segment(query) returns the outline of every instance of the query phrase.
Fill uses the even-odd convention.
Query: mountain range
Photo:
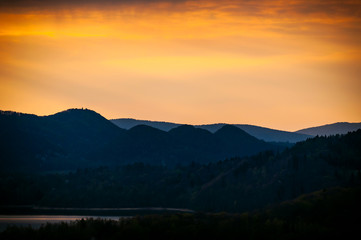
[[[361,129],[361,123],[337,122],[339,123],[337,123],[329,124],[317,127],[313,127],[300,130],[296,131],[296,133],[305,134],[315,136],[319,135],[320,136],[327,136],[341,134],[347,134],[348,132],[352,132]]]
[[[138,125],[127,130],[118,127],[94,111],[83,109],[70,109],[53,115],[40,117],[35,115],[1,111],[0,116],[0,132],[1,136],[0,157],[0,169],[37,170],[65,170],[88,167],[123,165],[128,163],[141,162],[149,164],[168,166],[184,165],[192,162],[207,163],[237,156],[241,157],[254,154],[266,150],[282,150],[285,146],[278,144],[265,142],[254,137],[234,126],[224,125],[214,133],[188,125],[181,125],[167,132],[145,125]]]
[[[321,136],[327,136],[339,134],[344,134],[361,129],[361,123],[351,123],[344,122],[340,123],[336,123],[314,127],[304,129],[293,132],[279,130],[252,125],[244,124],[230,124],[241,129],[251,135],[261,140],[269,142],[285,142],[294,143],[306,140],[307,138],[311,138],[318,135]],[[139,120],[128,118],[111,119],[111,121],[116,125],[124,129],[129,129],[135,126],[140,125],[145,125],[153,127],[164,131],[168,131],[172,129],[182,125],[183,124],[176,123],[156,121],[143,120]],[[193,127],[204,129],[209,131],[213,133],[228,124],[222,123],[213,124],[195,125]]]
[[[71,109],[48,116],[39,116],[8,111],[0,111],[0,133],[1,137],[0,154],[0,170],[10,169],[38,171],[49,170],[65,170],[88,167],[123,165],[136,162],[173,167],[179,165],[186,165],[192,162],[204,164],[205,163],[214,162],[228,158],[249,156],[267,150],[280,151],[292,145],[283,142],[295,142],[312,137],[303,133],[314,134],[318,131],[330,129],[334,132],[336,128],[345,124],[340,124],[310,129],[306,129],[296,133],[281,131],[249,125],[235,125],[221,124],[201,125],[197,126],[126,119],[108,120],[96,112],[86,109]],[[358,125],[349,124],[347,130],[349,130]],[[271,142],[261,140],[266,139]]]

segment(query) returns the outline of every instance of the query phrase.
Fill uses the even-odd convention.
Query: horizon
[[[50,114],[40,115],[32,113],[25,112],[21,112],[10,110],[1,110],[0,108],[0,112],[12,112],[16,113],[25,114],[35,115],[39,117],[45,117],[54,115],[58,113],[64,112],[70,110],[87,110],[92,111],[99,114],[103,117],[109,121],[118,120],[126,120],[145,121],[152,122],[167,123],[183,125],[189,125],[197,127],[197,126],[208,125],[218,124],[233,125],[246,125],[253,126],[270,129],[275,130],[288,132],[292,132],[296,133],[298,131],[302,130],[316,127],[320,127],[330,125],[341,123],[345,123],[354,124],[361,123],[361,122],[348,122],[344,121],[338,122],[333,122],[327,123],[320,125],[310,126],[302,128],[295,130],[279,129],[260,125],[245,123],[236,123],[218,122],[214,122],[195,124],[176,122],[165,121],[159,120],[143,119],[139,119],[130,117],[108,118],[99,112],[96,111],[92,109],[81,107],[79,108],[70,108]]]
[[[331,0],[270,1],[226,0],[221,2],[214,0],[156,0],[152,1],[76,0],[54,1],[4,0],[0,5],[0,109],[40,115],[50,115],[73,106],[81,106],[92,109],[108,119],[115,119],[125,116],[130,118],[195,125],[220,123],[253,125],[291,132],[306,128],[340,122],[361,123],[361,82],[359,78],[361,74],[361,2],[350,0],[340,2]]]

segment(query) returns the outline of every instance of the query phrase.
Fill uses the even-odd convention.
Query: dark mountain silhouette
[[[327,136],[339,134],[345,134],[349,132],[355,131],[359,129],[361,129],[361,123],[338,122],[338,123],[329,124],[316,127],[314,127],[303,129],[295,132],[298,133],[305,134],[313,136],[318,136],[316,135],[323,136]]]
[[[187,164],[193,161],[204,163],[212,161],[218,161],[225,158],[252,154],[265,150],[283,149],[283,147],[256,139],[238,128],[230,126],[225,126],[213,134],[205,130],[196,128],[192,126],[180,126],[168,132],[144,125],[139,125],[127,130],[119,128],[96,112],[85,109],[72,109],[52,115],[41,117],[34,115],[10,112],[1,112],[0,116],[1,150],[0,154],[1,158],[0,169],[37,170],[64,170],[88,167],[119,165],[136,162],[141,162],[158,165],[173,166]]]
[[[163,131],[168,131],[174,128],[183,125],[181,124],[166,122],[158,121],[138,120],[130,118],[121,118],[119,119],[111,119],[110,121],[121,128],[126,129],[130,129],[138,125],[145,125],[162,130]]]
[[[32,169],[66,169],[79,166],[89,167],[98,164],[93,162],[93,154],[97,152],[125,132],[94,111],[78,109],[71,109],[49,116],[41,117],[34,115],[11,112],[0,112],[1,154],[1,169],[7,168]]]
[[[306,134],[291,132],[283,131],[262,127],[252,125],[240,124],[231,124],[241,129],[251,135],[261,140],[272,142],[286,142],[295,143],[301,141],[303,141],[312,136]],[[129,119],[123,118],[125,119],[115,119],[111,120],[113,123],[121,128],[128,129],[138,125],[145,125],[153,127],[164,131],[168,131],[182,125],[176,123],[151,121],[143,120]],[[214,133],[218,130],[224,126],[229,124],[221,123],[216,124],[194,125],[194,127],[203,129],[207,130],[212,133]]]
[[[212,135],[213,134],[206,130],[197,128],[191,125],[181,125],[169,131],[169,132],[172,136],[177,137],[184,139],[188,139],[193,142],[197,144],[200,143],[205,140],[212,136]]]
[[[214,152],[215,155],[215,151],[218,149],[220,142],[215,138],[214,134],[210,133],[209,131],[193,127],[194,126],[188,125],[181,125],[181,126],[174,128],[173,129],[169,131],[170,136],[178,142],[178,144],[188,148],[190,147],[194,149],[202,149],[206,150],[210,152]],[[178,149],[179,151],[183,151],[185,149]]]
[[[167,132],[145,125],[138,125],[126,131],[123,137],[112,143],[111,149],[119,148],[114,155],[109,157],[115,157],[114,161],[125,163],[140,162],[151,164],[170,166],[183,165],[191,162],[206,163],[230,157],[250,155],[268,149],[283,149],[283,147],[256,139],[238,128],[226,125],[216,133],[212,134],[206,130],[193,127],[189,125],[183,125],[175,128]],[[107,153],[113,150],[105,150],[100,153]]]
[[[121,163],[139,162],[150,163],[157,165],[166,165],[166,160],[168,165],[172,163],[168,161],[167,156],[173,144],[172,143],[167,132],[148,126],[144,125],[139,125],[134,127],[127,131],[121,140],[112,143],[116,145],[115,147],[121,146],[123,148],[114,155],[118,164]],[[108,151],[104,151],[100,154],[106,153]]]
[[[308,138],[313,137],[311,136],[306,134],[296,133],[291,132],[272,129],[253,125],[241,124],[235,124],[232,126],[235,126],[241,129],[251,135],[261,140],[267,141],[270,142],[287,142],[294,143],[306,140]],[[206,129],[209,131],[214,132],[226,124],[211,124],[207,125],[198,125],[197,127],[204,129]]]
[[[263,149],[267,149],[268,143],[261,141],[235,126],[229,125],[224,125],[223,127],[216,131],[214,135],[221,141],[221,144],[225,146],[227,152],[235,152],[238,156],[247,155],[251,155],[258,151],[256,149],[262,146]]]

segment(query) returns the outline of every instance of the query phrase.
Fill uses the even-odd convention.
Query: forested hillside
[[[70,109],[53,115],[41,117],[33,115],[10,112],[0,112],[0,132],[1,136],[0,153],[0,169],[11,171],[45,171],[74,170],[78,168],[90,168],[102,166],[114,167],[137,162],[142,162],[147,164],[171,167],[179,165],[188,165],[193,161],[199,163],[213,162],[232,157],[242,157],[255,154],[265,150],[279,150],[284,149],[283,145],[264,142],[255,138],[236,127],[226,125],[214,133],[184,125],[167,132],[144,125],[139,125],[128,130],[121,129],[94,111],[83,109]]]
[[[187,208],[198,211],[215,212],[221,211],[234,212],[241,212],[255,209],[295,198],[301,195],[315,191],[339,186],[340,187],[354,186],[361,183],[361,152],[361,130],[343,136],[319,137],[298,143],[293,147],[282,152],[265,151],[251,157],[239,158],[233,158],[221,161],[202,164],[194,162],[186,166],[179,166],[174,168],[138,163],[116,167],[106,167],[82,169],[73,172],[50,174],[41,174],[1,173],[0,190],[3,196],[0,200],[1,206],[12,205],[30,205],[54,207],[164,207]]]

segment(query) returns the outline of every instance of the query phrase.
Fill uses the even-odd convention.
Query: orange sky
[[[273,1],[229,0],[219,1],[155,0],[151,1],[79,0],[51,1],[9,0],[0,2],[0,109],[45,115],[75,107],[84,107],[92,109],[109,118],[129,117],[133,118],[195,124],[223,122],[230,123],[245,123],[285,130],[291,130],[340,121],[361,122],[361,1],[335,1],[315,0]]]

